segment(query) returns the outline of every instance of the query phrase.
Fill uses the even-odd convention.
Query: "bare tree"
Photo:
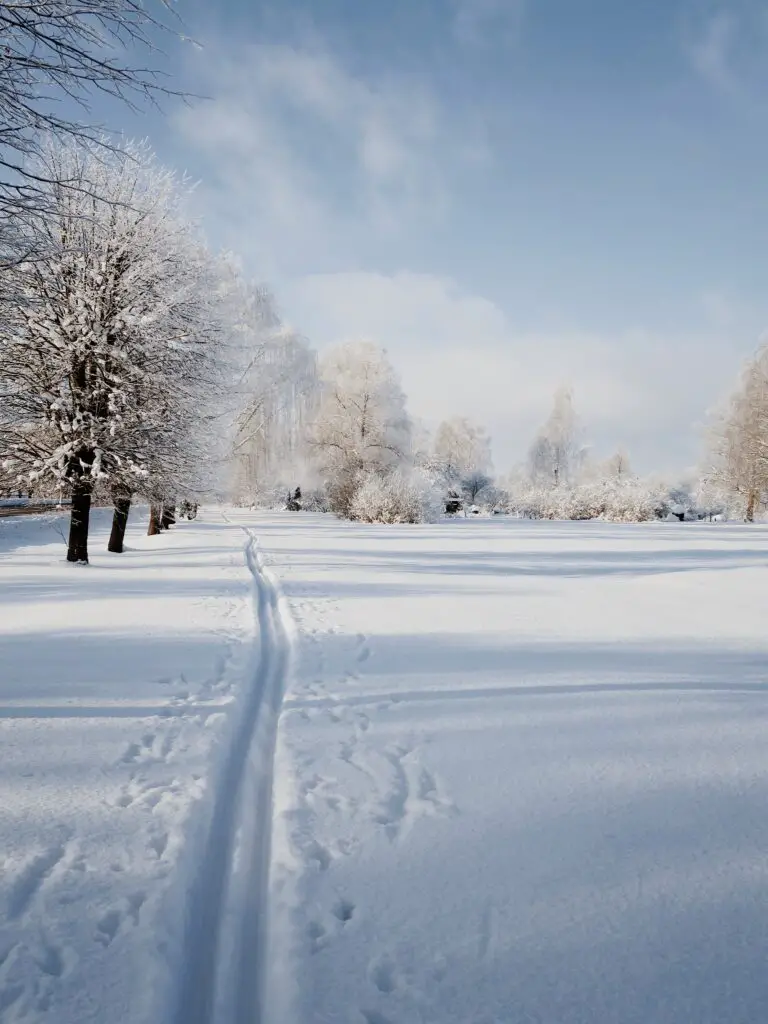
[[[605,462],[604,469],[604,474],[607,479],[622,481],[627,479],[631,473],[631,469],[629,457],[624,449],[620,448]]]
[[[170,93],[162,75],[142,62],[149,59],[158,30],[170,30],[175,20],[169,0],[152,0],[156,13],[139,0],[0,0],[0,219],[6,219],[23,207],[37,207],[49,198],[48,169],[28,160],[40,154],[40,147],[48,138],[110,145],[102,135],[103,128],[90,119],[90,101],[96,92],[135,106],[143,101],[156,102],[159,96]],[[71,187],[82,188],[84,183],[71,179]]]
[[[203,414],[216,377],[211,364],[217,336],[213,299],[216,284],[212,261],[180,209],[185,191],[173,174],[158,166],[146,148],[98,153],[72,145],[53,145],[40,161],[42,180],[48,180],[45,206],[25,214],[30,233],[42,236],[46,256],[20,264],[6,273],[13,282],[13,300],[4,303],[0,329],[0,449],[20,480],[49,480],[71,492],[72,508],[68,561],[87,561],[88,521],[94,486],[111,488],[124,524],[131,492],[157,493],[169,484],[178,486],[198,442],[194,427]],[[112,547],[121,547],[121,522],[117,522]],[[60,181],[77,182],[84,186],[73,190]]]

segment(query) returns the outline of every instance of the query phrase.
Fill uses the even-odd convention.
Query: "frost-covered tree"
[[[344,344],[326,353],[319,364],[321,386],[318,408],[308,436],[309,446],[331,489],[334,510],[346,514],[358,483],[363,474],[378,473],[383,474],[408,460],[411,432],[405,397],[398,377],[385,352],[369,342],[360,341]]]
[[[455,417],[441,423],[435,434],[433,453],[435,463],[440,467],[447,482],[456,483],[475,474],[488,475],[492,470],[491,447],[490,440],[486,432],[482,427],[463,417]]]
[[[570,389],[562,388],[555,393],[552,411],[549,417],[538,432],[529,450],[529,466],[531,478],[535,483],[547,486],[557,487],[571,482],[575,479],[582,459],[583,449],[579,441],[579,427],[573,404],[573,397]]]
[[[6,288],[0,324],[0,449],[19,479],[49,481],[67,488],[73,498],[68,560],[87,561],[88,518],[93,490],[98,485],[126,501],[135,489],[154,497],[184,483],[199,455],[202,442],[197,426],[214,400],[218,377],[215,359],[218,341],[215,264],[182,213],[186,189],[173,174],[160,167],[146,146],[97,152],[73,145],[53,145],[40,160],[40,179],[49,182],[44,206],[24,213],[28,233],[41,237],[46,256],[19,264],[9,271],[13,288]]]
[[[610,457],[606,461],[603,468],[603,475],[608,479],[621,480],[625,480],[632,475],[631,467],[629,457],[624,449],[620,448]]]
[[[746,521],[753,521],[758,504],[768,493],[768,345],[763,345],[744,369],[739,387],[732,396],[725,411],[719,417],[712,430],[713,479],[725,485],[731,492],[743,497]]]
[[[234,426],[233,455],[233,493],[236,500],[254,501],[258,496],[295,486],[306,462],[306,430],[317,405],[319,388],[316,354],[302,337],[283,325],[276,311],[273,298],[264,287],[248,286],[237,280],[234,288],[235,316],[235,343],[240,368],[237,387],[238,405]]]
[[[0,0],[0,226],[23,208],[38,207],[50,198],[50,167],[27,158],[38,155],[47,139],[88,141],[106,147],[107,142],[89,116],[90,101],[95,94],[113,96],[133,106],[143,98],[152,102],[169,90],[165,79],[141,64],[153,51],[158,31],[179,26],[168,2],[161,0],[59,0]]]

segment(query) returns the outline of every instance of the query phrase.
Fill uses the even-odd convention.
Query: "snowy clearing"
[[[217,938],[237,949],[247,920],[241,910],[242,872],[248,872],[252,915],[266,886],[268,790],[254,825],[254,792],[269,776],[271,745],[286,667],[286,647],[273,588],[261,570],[253,535],[216,511],[160,537],[145,538],[146,520],[130,527],[128,551],[118,556],[105,553],[108,514],[95,513],[90,567],[71,567],[64,563],[66,518],[6,518],[0,527],[0,725],[3,754],[0,800],[3,806],[0,947],[0,1019],[10,1021],[105,1022],[219,1020],[237,977],[227,977],[222,996]],[[262,893],[253,889],[252,878],[263,875]],[[254,644],[254,614],[258,620],[260,644]]]
[[[372,527],[304,514],[270,515],[223,509],[150,539],[134,521],[124,556],[105,554],[106,513],[95,513],[90,567],[65,566],[61,517],[24,517],[0,522],[0,727],[3,747],[0,900],[0,1018],[3,1022],[225,1024],[726,1024],[755,1024],[766,1006],[768,752],[765,743],[765,528],[723,525],[619,525],[460,519],[431,526]]]
[[[273,875],[273,1010],[277,1024],[532,1024],[751,1024],[765,1018],[768,921],[766,690],[766,557],[764,528],[461,520],[432,527],[366,527],[319,518],[304,526],[287,518],[258,527],[301,629],[296,682],[285,704],[279,735]]]

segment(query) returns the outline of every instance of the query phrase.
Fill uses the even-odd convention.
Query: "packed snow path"
[[[765,627],[768,557],[765,528],[712,524],[617,526],[603,524],[458,521],[430,527],[374,527],[291,515],[259,524],[259,535],[300,627],[296,674],[279,729],[273,841],[270,1024],[754,1024],[768,1018],[768,742],[768,632]]]
[[[146,522],[132,523],[126,552],[118,557],[104,552],[109,515],[94,513],[91,566],[84,568],[65,564],[61,518],[6,520],[0,526],[0,852],[0,1021],[9,1022],[145,1024],[258,1024],[271,812],[272,758],[278,711],[289,663],[289,642],[281,602],[260,558],[250,526],[213,510],[161,537],[146,538]]]

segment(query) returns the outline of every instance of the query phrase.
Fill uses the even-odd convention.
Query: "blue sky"
[[[413,413],[433,423],[444,415],[465,414],[483,421],[493,433],[496,466],[502,471],[520,459],[557,386],[571,383],[587,437],[603,455],[623,443],[640,471],[683,469],[698,459],[705,413],[727,390],[768,324],[765,281],[768,264],[768,3],[755,0],[641,0],[285,0],[272,6],[237,0],[188,0],[177,7],[202,47],[173,46],[167,60],[180,84],[211,99],[135,120],[119,115],[128,134],[148,134],[163,158],[200,178],[196,202],[212,242],[238,251],[249,273],[272,284],[285,316],[320,347],[361,334],[386,346],[403,377]]]

